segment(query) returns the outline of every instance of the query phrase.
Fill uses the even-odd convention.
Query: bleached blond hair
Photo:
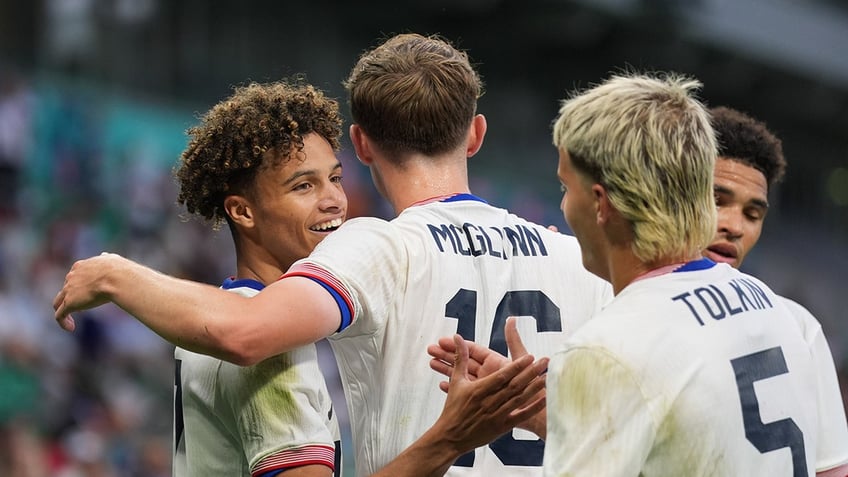
[[[642,262],[652,262],[662,258],[693,256],[711,242],[716,230],[716,210],[713,188],[713,170],[717,154],[717,144],[706,107],[693,95],[703,86],[696,79],[673,73],[658,75],[627,73],[613,76],[601,84],[564,100],[553,126],[553,142],[557,148],[568,152],[575,168],[606,188],[611,203],[632,226],[634,237],[631,249]]]

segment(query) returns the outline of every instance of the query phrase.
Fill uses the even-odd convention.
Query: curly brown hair
[[[712,116],[712,124],[718,140],[719,156],[737,161],[754,168],[763,173],[770,187],[779,182],[785,174],[786,164],[783,152],[781,140],[768,130],[765,124],[740,111],[722,106],[709,109]]]
[[[174,173],[180,185],[178,202],[186,206],[188,212],[204,218],[217,227],[229,219],[224,208],[224,199],[231,194],[249,194],[257,173],[262,167],[273,167],[294,157],[293,153],[303,151],[303,137],[314,132],[326,139],[335,150],[339,151],[342,122],[338,102],[314,87],[299,80],[263,84],[253,83],[235,88],[232,96],[218,103],[202,116],[200,124],[188,129],[189,144],[180,157],[180,162]]]

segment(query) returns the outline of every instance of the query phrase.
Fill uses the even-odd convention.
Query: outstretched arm
[[[443,383],[448,393],[446,402],[441,415],[432,427],[388,465],[372,477],[386,477],[400,475],[415,477],[441,476],[461,455],[494,440],[545,407],[545,396],[539,392],[544,389],[545,381],[544,373],[548,364],[547,357],[535,362],[532,356],[527,354],[505,365],[487,376],[472,380],[468,372],[469,352],[467,344],[458,334],[452,338],[455,354],[450,358],[453,371],[449,382]]]
[[[104,254],[76,262],[66,276],[64,285],[54,300],[55,319],[63,329],[71,331],[76,327],[70,314],[113,302],[168,341],[185,349],[214,356],[240,365],[252,365],[264,359],[319,340],[334,332],[340,324],[340,313],[332,296],[316,283],[306,278],[294,277],[283,279],[267,287],[255,297],[247,298],[207,285],[171,277],[114,254]]]
[[[490,349],[469,341],[464,342],[469,349],[469,362],[467,366],[469,377],[478,379],[486,377],[502,369],[511,363],[509,359]],[[432,369],[446,376],[451,377],[454,371],[452,357],[458,352],[455,340],[446,337],[440,339],[437,345],[428,346],[428,352],[433,358],[430,363]],[[518,331],[515,317],[509,317],[506,322],[505,329],[505,335],[509,351],[514,361],[523,358],[529,354],[520,337]],[[546,436],[546,407],[543,406],[538,412],[528,416],[527,420],[521,422],[516,426],[535,433],[544,440]],[[443,382],[439,387],[447,393],[447,383]],[[539,393],[541,397],[545,397],[545,390],[541,389]]]

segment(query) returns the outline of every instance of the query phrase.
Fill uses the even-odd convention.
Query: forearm
[[[239,365],[251,365],[267,358],[319,340],[328,336],[338,328],[341,320],[341,313],[335,300],[321,285],[308,278],[293,277],[280,280],[270,285],[253,298],[246,298],[215,287],[168,276],[114,254],[105,254],[76,262],[68,273],[63,287],[54,300],[55,318],[62,328],[72,331],[75,325],[70,315],[112,301],[169,342],[194,352],[211,355]]]
[[[442,477],[454,462],[462,455],[463,451],[456,447],[443,436],[443,431],[438,427],[438,423],[430,429],[386,466],[371,477],[392,477],[401,475],[407,477]]]
[[[169,276],[128,260],[124,260],[105,270],[96,290],[166,340],[188,350],[217,357],[229,361],[238,363],[245,360],[239,341],[238,321],[229,317],[238,316],[237,310],[243,309],[248,299],[233,293],[228,293],[215,287]]]
[[[111,302],[122,308],[169,342],[193,351],[211,355],[239,364],[246,364],[247,357],[240,355],[242,349],[250,349],[250,343],[244,337],[262,335],[233,317],[239,317],[249,299],[210,286],[170,277],[114,254],[103,254],[74,263],[53,303],[57,323],[69,332],[75,329],[73,314]]]

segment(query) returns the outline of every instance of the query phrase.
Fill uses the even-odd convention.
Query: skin
[[[718,216],[718,227],[716,237],[704,253],[704,256],[718,263],[727,263],[738,269],[747,255],[759,239],[769,206],[767,199],[768,187],[765,175],[757,169],[732,159],[718,157],[715,168],[714,186]]]
[[[304,152],[292,158],[279,167],[266,167],[257,174],[251,194],[229,196],[223,201],[228,214],[238,227],[239,232],[237,240],[242,256],[239,277],[256,279],[266,285],[274,282],[295,261],[308,255],[320,241],[343,222],[347,209],[347,200],[342,187],[342,167],[329,143],[318,134],[312,133],[304,137]]]

